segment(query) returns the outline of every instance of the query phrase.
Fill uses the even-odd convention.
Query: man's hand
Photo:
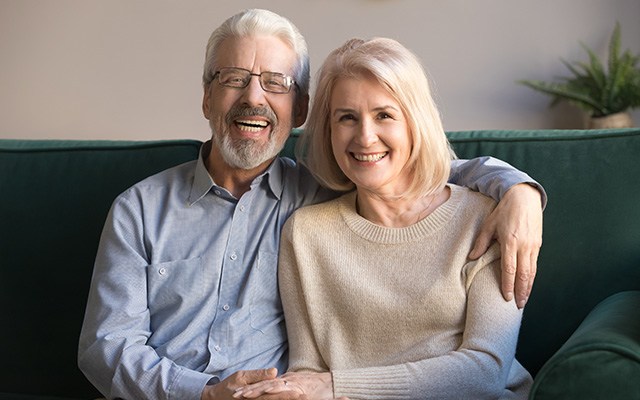
[[[278,372],[276,368],[272,368],[268,369],[240,371],[233,374],[225,379],[214,385],[209,386],[205,386],[201,396],[201,400],[232,400],[234,399],[233,395],[237,389],[247,385],[257,383],[266,380],[272,380],[276,378]]]
[[[541,196],[537,189],[527,184],[518,184],[508,190],[493,212],[487,217],[475,242],[474,247],[469,255],[470,259],[477,259],[488,250],[493,239],[497,239],[501,246],[502,258],[502,292],[506,300],[510,301],[513,297],[515,285],[516,304],[520,308],[524,307],[529,297],[537,270],[537,260],[542,242],[542,213]]]

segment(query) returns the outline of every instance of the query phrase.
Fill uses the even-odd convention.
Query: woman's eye
[[[389,114],[385,112],[381,112],[378,116],[379,119],[386,119],[391,118],[393,117]]]
[[[338,120],[341,121],[348,121],[355,120],[355,117],[351,114],[343,114],[345,115],[341,115]]]

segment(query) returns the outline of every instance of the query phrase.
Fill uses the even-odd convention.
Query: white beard
[[[284,140],[280,143],[272,138],[279,136],[273,130],[270,134],[269,139],[264,145],[254,140],[248,139],[232,139],[228,129],[224,129],[225,131],[220,133],[216,133],[213,122],[210,121],[210,126],[212,130],[212,141],[218,148],[225,162],[230,166],[234,168],[249,170],[257,167],[269,160],[275,158],[284,146]]]

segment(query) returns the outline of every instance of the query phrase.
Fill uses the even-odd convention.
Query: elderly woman
[[[351,399],[526,399],[533,378],[514,357],[522,313],[513,301],[506,302],[500,294],[500,251],[497,245],[476,261],[467,259],[483,220],[496,205],[492,199],[447,182],[452,154],[421,63],[409,50],[393,40],[380,38],[367,41],[352,40],[331,53],[321,69],[313,106],[304,139],[304,162],[324,186],[348,192],[334,201],[297,210],[283,229],[279,269],[279,282],[290,345],[290,372],[278,378],[239,389],[234,396],[249,398],[286,391],[302,393],[314,400],[345,396]]]

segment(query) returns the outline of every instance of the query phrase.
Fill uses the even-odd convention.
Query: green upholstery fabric
[[[587,317],[577,330],[554,356],[545,364],[536,377],[530,397],[537,399],[640,399],[640,291],[627,291],[611,296],[599,304]]]
[[[0,300],[4,306],[0,339],[3,363],[0,367],[0,399],[9,399],[15,393],[44,400],[53,397],[87,399],[99,396],[76,367],[77,344],[99,235],[111,202],[124,189],[145,177],[173,165],[197,158],[199,141],[126,142],[0,140]],[[490,155],[500,158],[527,172],[545,186],[550,200],[544,214],[544,244],[539,260],[539,269],[532,296],[525,310],[517,357],[534,376],[564,344],[596,305],[615,293],[640,289],[640,128],[603,131],[472,131],[447,133],[460,158]],[[298,129],[287,143],[283,155],[292,156]],[[602,369],[618,369],[619,361],[599,362]],[[558,381],[571,374],[563,368],[554,368]]]
[[[538,263],[539,268],[532,295],[525,309],[517,357],[534,375],[542,366],[569,337],[593,307],[608,296],[624,290],[640,290],[640,152],[640,129],[605,131],[511,131],[453,132],[448,136],[460,158],[469,158],[478,155],[491,155],[506,161],[528,173],[545,187],[549,200],[544,216],[543,244]]]
[[[132,142],[16,141],[0,140],[0,189],[2,193],[0,207],[0,303],[3,307],[0,341],[3,361],[0,365],[0,392],[49,395],[63,397],[94,398],[100,395],[86,380],[77,367],[77,343],[82,320],[100,232],[112,200],[127,187],[147,176],[171,166],[196,158],[200,143],[194,141]]]

